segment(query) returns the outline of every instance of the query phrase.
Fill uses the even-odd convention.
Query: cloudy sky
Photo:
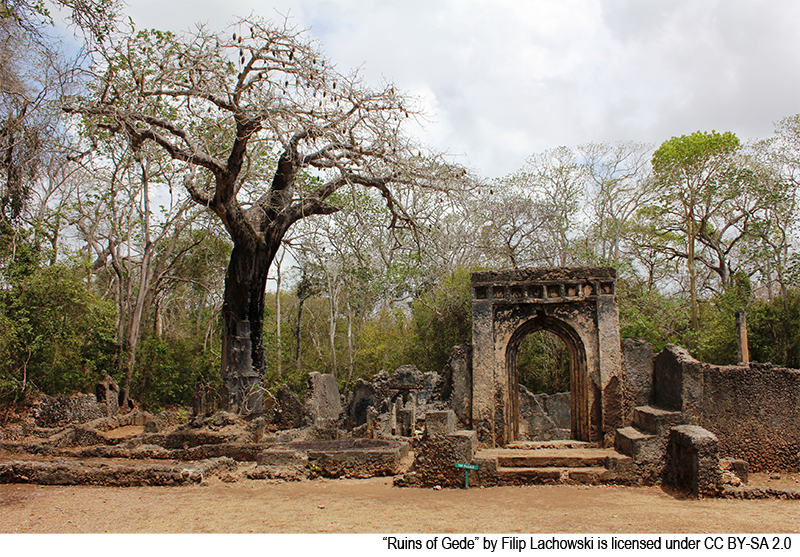
[[[366,80],[378,86],[384,78],[422,98],[432,121],[417,134],[431,147],[460,156],[459,161],[489,178],[507,175],[522,166],[529,155],[562,145],[628,140],[656,144],[672,137],[700,131],[733,131],[743,140],[770,136],[777,120],[800,112],[800,2],[793,0],[196,0],[127,0],[126,12],[139,26],[183,31],[200,22],[220,31],[238,16],[256,15],[277,20],[287,16],[323,44],[323,50],[342,73],[360,67]]]

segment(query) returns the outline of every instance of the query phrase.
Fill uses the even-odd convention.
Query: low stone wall
[[[336,478],[343,477],[364,478],[399,474],[410,449],[408,442],[397,440],[347,438],[345,439],[296,442],[270,446],[258,454],[257,461],[259,470],[250,476],[254,478],[275,478],[295,480],[318,476]]]
[[[54,397],[43,396],[34,412],[35,422],[38,427],[57,427],[72,423],[84,423],[97,419],[111,416],[116,412],[116,408],[112,409],[105,403],[99,403],[94,394],[75,394],[70,396],[62,395]]]
[[[747,366],[719,366],[702,363],[692,358],[686,350],[669,344],[654,360],[653,395],[655,404],[661,408],[680,411],[686,423],[700,426],[712,432],[719,438],[719,456],[744,459],[749,462],[751,471],[774,470],[800,471],[800,371],[764,364],[753,363]]]
[[[717,493],[721,474],[718,451],[718,440],[715,435],[701,427],[693,425],[680,425],[671,428],[667,454],[666,483],[676,488],[684,490],[693,496],[702,496],[713,495]]]
[[[570,409],[570,393],[540,394],[531,394],[525,386],[519,384],[519,428],[517,440],[540,441],[548,441],[556,439],[570,439],[571,434]]]

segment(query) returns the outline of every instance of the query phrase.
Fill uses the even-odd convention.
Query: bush
[[[219,357],[203,349],[202,344],[196,339],[170,339],[144,338],[139,342],[136,367],[131,388],[132,396],[135,400],[151,410],[155,410],[174,405],[191,405],[195,384],[200,380],[212,395],[208,397],[209,403],[215,398],[212,393],[218,393],[221,385]]]
[[[441,372],[451,356],[453,347],[457,345],[471,345],[472,335],[472,304],[470,271],[464,268],[459,268],[443,278],[440,284],[422,295],[412,306],[412,316],[414,329],[413,342],[410,348],[409,361],[423,371],[434,371]]]
[[[761,301],[752,303],[748,309],[747,317],[748,323],[748,336],[751,360],[762,362],[770,362],[777,365],[796,369],[800,368],[800,293],[796,290],[790,290],[785,298],[777,298],[773,302]]]
[[[114,304],[102,300],[88,289],[81,279],[80,270],[60,265],[40,268],[19,281],[8,291],[3,294],[0,306],[0,399],[6,402],[21,399],[32,386],[49,395],[76,391],[89,392],[102,375],[115,369],[116,349],[115,339],[116,325],[116,310]]]

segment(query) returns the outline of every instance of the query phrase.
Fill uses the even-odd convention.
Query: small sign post
[[[469,489],[469,471],[472,470],[478,471],[478,465],[462,463],[455,463],[455,468],[460,469],[465,469],[465,489]]]

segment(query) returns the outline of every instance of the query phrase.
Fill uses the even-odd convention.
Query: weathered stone
[[[388,386],[390,389],[423,388],[423,373],[414,366],[412,365],[404,365],[397,368],[394,373],[389,377]]]
[[[412,472],[399,478],[394,483],[399,486],[428,487],[438,486],[445,487],[464,487],[465,471],[455,467],[455,463],[472,464],[478,443],[476,432],[469,430],[459,430],[446,435],[440,435],[430,436],[423,439],[417,437],[413,441],[413,447],[415,458]]]
[[[448,435],[454,432],[456,429],[457,422],[455,414],[451,409],[446,411],[426,412],[425,423],[425,434],[427,438]]]
[[[668,345],[654,360],[654,388],[656,401],[681,413],[683,422],[698,425],[713,432],[719,438],[719,451],[722,456],[746,460],[753,471],[772,470],[800,470],[800,422],[797,418],[797,410],[800,405],[800,370],[785,369],[769,364],[752,363],[744,366],[719,366],[702,363],[692,358],[687,351],[679,347]]]
[[[286,429],[299,428],[303,426],[305,421],[306,415],[305,408],[293,391],[288,386],[284,385],[278,389],[275,397],[277,404],[275,410],[274,424],[281,429]]]
[[[524,385],[519,385],[519,424],[517,436],[517,440],[550,440],[557,437],[554,437],[557,427],[555,423],[546,413],[541,403],[541,397],[530,393]]]
[[[349,406],[348,412],[350,420],[354,427],[357,427],[367,423],[367,409],[372,406],[375,406],[378,400],[375,387],[370,383],[368,383],[362,379],[358,379],[353,387],[352,396]]]
[[[570,431],[571,423],[570,392],[564,392],[566,393],[542,394],[533,395],[537,400],[545,413],[554,423],[556,428]]]
[[[109,407],[104,404],[98,404],[95,395],[87,394],[75,394],[70,396],[43,397],[35,411],[35,424],[40,427],[54,427],[72,423],[82,423],[109,416]]]
[[[442,400],[448,400],[460,423],[467,427],[471,426],[472,416],[472,346],[455,346],[451,356],[442,373],[442,381],[441,396]]]
[[[633,408],[648,405],[651,401],[653,377],[653,365],[654,355],[652,345],[642,340],[626,339],[621,339],[621,346],[623,358],[623,425],[627,426],[631,424],[633,417]]]
[[[396,432],[398,436],[409,437],[413,436],[415,423],[416,423],[416,412],[414,404],[409,404],[407,407],[397,412],[397,427]]]
[[[298,479],[315,475],[327,477],[367,477],[398,474],[401,470],[410,447],[408,443],[396,441],[351,438],[331,441],[305,441],[273,446],[260,453],[257,460],[259,467],[265,467],[267,477],[287,479]]]
[[[103,445],[108,444],[108,440],[103,433],[92,428],[79,424],[74,424],[69,426],[59,433],[47,439],[55,447],[79,446],[94,445]]]
[[[216,459],[212,461],[195,463],[187,467],[163,464],[141,463],[132,464],[102,463],[74,460],[76,461],[61,460],[53,462],[15,461],[0,463],[0,483],[34,483],[42,485],[94,485],[119,487],[130,486],[162,485],[180,485],[190,483],[199,483],[205,475],[218,473],[222,470],[235,469],[235,462],[223,459]]]
[[[621,426],[621,359],[618,312],[615,295],[616,273],[613,268],[577,268],[522,269],[473,273],[471,278],[473,310],[472,422],[483,446],[502,446],[517,438],[519,425],[519,406],[516,363],[517,354],[524,338],[540,329],[555,333],[565,342],[572,362],[570,380],[572,390],[571,433],[576,439],[607,444],[613,441],[616,428]]]
[[[436,386],[441,382],[441,377],[438,373],[431,371],[422,374],[422,388],[415,392],[413,391],[410,397],[416,405],[425,405],[433,401],[436,396]]]
[[[325,424],[335,424],[342,411],[340,395],[334,374],[321,374],[317,372],[311,372],[308,376],[308,384],[305,402],[306,412],[312,425]]]
[[[108,416],[112,416],[117,414],[119,410],[119,387],[110,375],[106,374],[96,385],[95,389],[96,399],[98,403],[107,405],[108,410]]]
[[[671,428],[668,454],[666,480],[669,485],[687,491],[694,496],[712,495],[717,493],[719,487],[721,471],[719,467],[718,446],[718,440],[715,435],[701,427],[693,425],[682,425]]]
[[[733,474],[739,479],[742,484],[747,484],[749,479],[749,462],[740,459],[728,458],[720,459],[720,466],[722,470],[731,472]]]

